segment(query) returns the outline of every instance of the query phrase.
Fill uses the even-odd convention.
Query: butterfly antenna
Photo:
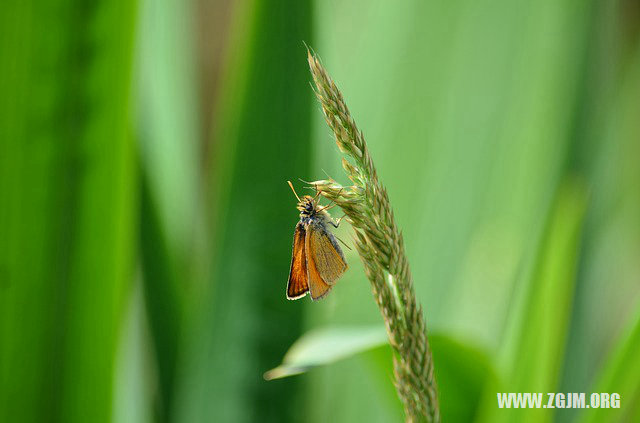
[[[287,181],[287,182],[292,190],[298,201],[299,202],[301,201],[292,184],[291,181]]]

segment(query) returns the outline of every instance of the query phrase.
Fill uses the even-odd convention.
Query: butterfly
[[[304,297],[308,292],[312,300],[317,300],[326,296],[335,283],[346,270],[347,266],[343,253],[334,235],[329,232],[327,227],[328,223],[337,228],[340,222],[335,223],[331,218],[327,210],[330,206],[321,207],[316,201],[320,191],[313,197],[306,195],[301,199],[297,194],[291,182],[287,181],[298,201],[297,208],[300,212],[300,220],[296,226],[294,234],[292,259],[287,288],[287,299],[294,300]]]

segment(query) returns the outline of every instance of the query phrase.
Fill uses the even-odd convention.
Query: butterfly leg
[[[330,209],[336,206],[338,204],[334,204],[335,200],[331,200],[331,202],[326,206],[320,208],[319,211],[326,210]],[[337,197],[338,195],[339,197],[342,191],[343,191],[344,187],[342,187],[338,193]],[[314,199],[315,201],[315,198]]]
[[[344,217],[346,217],[346,214],[345,214],[339,218],[336,222],[333,222],[333,220],[330,220],[331,225],[338,229],[339,225]]]

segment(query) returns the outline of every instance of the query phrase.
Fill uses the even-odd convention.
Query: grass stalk
[[[322,106],[327,123],[334,133],[336,142],[341,152],[353,161],[342,158],[343,167],[353,185],[345,188],[332,179],[312,182],[322,195],[340,206],[355,231],[355,244],[371,284],[373,295],[384,319],[390,343],[394,351],[394,364],[395,384],[398,394],[404,405],[406,420],[436,422],[440,421],[437,391],[432,356],[427,338],[425,322],[421,306],[416,299],[402,235],[397,226],[386,190],[379,180],[362,132],[357,127],[340,92],[316,56],[308,51],[308,61],[315,85],[315,93]]]

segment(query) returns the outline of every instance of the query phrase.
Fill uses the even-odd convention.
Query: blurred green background
[[[294,377],[266,382],[262,373],[278,365],[292,343],[311,328],[382,326],[357,254],[346,250],[350,269],[328,298],[318,303],[285,300],[293,231],[298,218],[294,198],[285,181],[324,179],[327,174],[346,184],[338,152],[311,91],[303,41],[313,47],[342,91],[365,136],[404,233],[418,297],[424,306],[434,352],[443,421],[640,421],[640,3],[633,0],[472,0],[438,1],[238,0],[153,1],[7,0],[0,11],[0,422],[308,422],[402,421],[402,409],[392,385],[391,351],[385,345]],[[622,398],[619,410],[499,410],[495,392],[619,392]],[[350,229],[344,224],[337,233],[350,244]]]

